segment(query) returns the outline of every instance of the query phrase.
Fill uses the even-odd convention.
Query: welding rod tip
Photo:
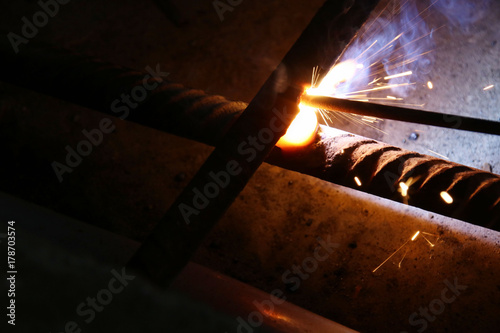
[[[367,102],[348,100],[325,96],[303,95],[301,99],[301,103],[319,109],[342,112],[374,117],[415,123],[427,125],[471,131],[483,133],[500,135],[500,122],[455,115],[446,114],[435,112],[419,110],[404,107],[378,104]]]

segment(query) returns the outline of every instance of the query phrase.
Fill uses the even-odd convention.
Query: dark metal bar
[[[165,215],[131,261],[130,266],[160,285],[168,285],[171,281],[186,264],[204,238],[228,208],[272,149],[298,112],[297,102],[309,77],[311,68],[321,62],[319,45],[325,45],[331,29],[343,30],[348,24],[352,28],[354,22],[361,24],[365,21],[375,5],[375,1],[327,1],[319,11],[277,68],[210,156]],[[214,175],[230,175],[227,180],[216,182]],[[347,40],[352,38],[354,31],[349,29]],[[249,156],[242,149],[251,149]],[[205,200],[200,198],[204,195]]]
[[[301,102],[315,108],[375,117],[435,126],[483,133],[500,135],[500,122],[455,115],[446,114],[435,112],[425,111],[396,106],[384,105],[358,101],[348,100],[324,96],[320,96],[302,95]]]
[[[3,59],[0,63],[0,80],[21,86],[117,117],[184,137],[213,145],[219,141],[246,107],[246,103],[230,101],[221,96],[209,95],[200,90],[190,89],[168,80],[167,71],[161,64],[148,66],[142,71],[126,68],[67,51],[40,44],[33,41],[21,48],[19,53],[15,53],[7,38],[0,38],[0,53]],[[137,103],[135,108],[129,107],[122,111],[123,100],[122,95],[131,95],[136,89],[146,91],[146,99]],[[122,101],[117,108],[116,101]]]

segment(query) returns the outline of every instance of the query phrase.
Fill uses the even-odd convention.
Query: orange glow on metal
[[[289,127],[285,135],[280,138],[276,145],[283,149],[290,149],[303,147],[311,144],[316,136],[318,125],[318,121],[315,108],[299,104],[300,111]]]

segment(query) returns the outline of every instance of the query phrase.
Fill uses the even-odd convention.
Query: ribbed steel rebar
[[[294,170],[332,182],[387,198],[492,229],[500,230],[500,177],[494,174],[433,157],[406,150],[370,139],[350,134],[325,135],[308,151],[301,156],[299,160],[284,157],[278,152],[271,157],[270,162],[279,165],[286,165]],[[445,191],[454,201],[448,204],[441,195]],[[300,164],[300,160],[307,161]]]
[[[169,80],[160,65],[152,66],[142,71],[134,70],[100,61],[92,58],[33,42],[23,47],[19,53],[15,54],[7,38],[0,39],[0,52],[4,60],[0,63],[0,79],[4,81],[56,97],[67,101],[157,129],[213,145],[231,126],[248,104],[230,101],[221,96],[208,95],[201,90],[190,89]],[[141,91],[147,92],[143,101],[134,100],[131,96],[135,89],[138,98],[142,99]],[[128,103],[122,96],[128,96]]]
[[[352,135],[326,137],[316,143],[314,150],[302,152],[292,159],[281,154],[277,147],[266,161],[281,167],[298,171],[329,181],[442,214],[500,231],[500,179],[497,175],[391,146],[369,139]],[[129,93],[135,87],[144,85],[144,77],[147,85],[160,84],[148,93],[147,98],[134,109],[126,119],[160,130],[213,145],[223,136],[245,108],[247,103],[229,101],[223,97],[206,95],[203,91],[190,89],[157,77],[147,77],[148,71],[135,71],[66,52],[34,45],[27,45],[21,55],[10,54],[5,62],[0,62],[0,78],[5,81],[44,93],[115,116],[122,116],[111,109],[112,102],[123,93]],[[404,198],[398,190],[401,182],[407,183],[411,176],[415,182],[409,185],[408,195]],[[453,197],[453,203],[447,205],[439,196],[443,190]],[[9,54],[10,45],[0,41],[0,48],[3,54]],[[358,186],[353,177],[357,177],[362,185]]]

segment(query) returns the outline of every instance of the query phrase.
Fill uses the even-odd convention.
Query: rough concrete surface
[[[417,87],[409,92],[409,96],[404,96],[405,103],[412,105],[422,105],[422,109],[440,112],[456,116],[465,116],[500,121],[499,105],[500,101],[500,62],[500,48],[498,44],[500,24],[500,5],[493,1],[480,1],[476,2],[458,1],[449,10],[461,11],[460,22],[451,19],[447,20],[442,16],[432,15],[436,10],[430,10],[425,20],[429,30],[435,29],[431,36],[425,38],[432,40],[433,45],[423,49],[422,52],[433,51],[427,55],[430,59],[429,67],[422,76],[411,81],[417,82]],[[500,136],[393,121],[383,121],[379,126],[386,133],[379,133],[379,140],[407,149],[449,160],[480,169],[491,170],[495,173],[500,173]],[[463,5],[467,3],[475,3],[471,12],[466,12]],[[411,137],[412,132],[418,134],[417,140]],[[427,85],[428,81],[433,82],[432,90]],[[495,85],[492,89],[482,90],[491,85]],[[456,119],[449,117],[450,122],[456,123]]]

